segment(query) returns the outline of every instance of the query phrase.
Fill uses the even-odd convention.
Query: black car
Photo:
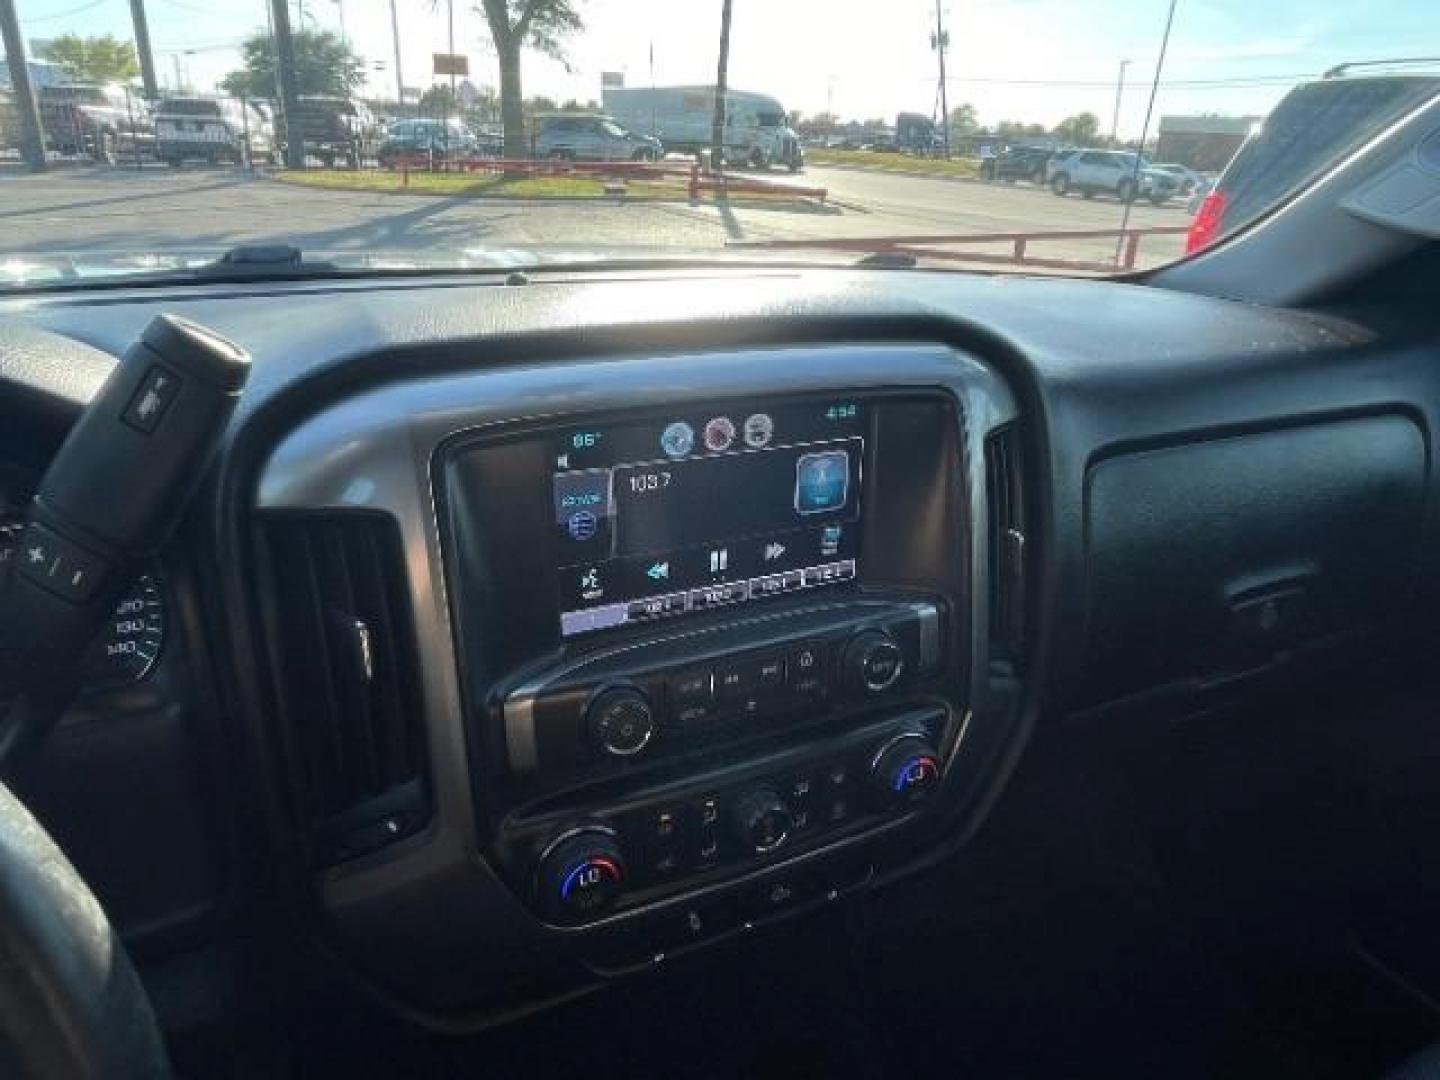
[[[981,179],[992,181],[1006,181],[1025,180],[1041,186],[1046,182],[1046,164],[1060,152],[1054,149],[1035,147],[1015,147],[1004,150],[996,157],[986,159],[980,164],[979,173]]]
[[[481,152],[482,144],[461,120],[453,118],[446,120],[427,118],[418,118],[398,121],[390,125],[376,153],[380,165],[384,168],[393,168],[404,158],[414,156],[432,156],[450,158],[470,156]]]

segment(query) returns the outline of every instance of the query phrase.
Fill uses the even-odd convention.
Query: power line
[[[154,51],[158,53],[171,54],[195,54],[221,51],[239,48],[247,38],[238,38],[232,40],[201,45],[178,47],[157,47]]]
[[[94,9],[107,1],[105,0],[91,0],[91,2],[61,12],[31,17],[21,20],[22,24],[26,25],[43,22],[48,22],[73,16]]]
[[[201,14],[214,14],[213,9],[192,4],[181,2],[181,0],[160,0],[164,5],[170,7],[192,13]]]

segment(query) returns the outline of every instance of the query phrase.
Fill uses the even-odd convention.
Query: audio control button
[[[586,712],[586,723],[593,745],[611,756],[627,757],[640,753],[649,744],[655,733],[655,716],[648,697],[640,691],[629,687],[621,687],[603,691],[591,703]]]
[[[763,693],[777,692],[782,688],[785,682],[785,663],[782,657],[777,655],[764,657],[755,662],[755,673],[756,689]]]
[[[714,672],[709,666],[684,670],[670,677],[668,683],[672,704],[678,708],[686,705],[707,704],[714,699]]]
[[[865,630],[856,635],[845,649],[844,666],[847,683],[855,689],[869,693],[879,693],[889,689],[898,679],[904,667],[904,656],[898,644],[888,633],[878,630]]]

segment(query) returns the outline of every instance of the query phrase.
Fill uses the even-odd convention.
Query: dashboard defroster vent
[[[1025,639],[1027,539],[1028,535],[1020,427],[1012,424],[995,432],[986,440],[985,453],[989,531],[990,581],[990,630],[992,659],[1016,664],[1023,656]]]
[[[327,863],[362,854],[415,831],[428,817],[417,650],[404,582],[404,566],[399,534],[391,519],[361,514],[268,516],[263,523],[263,548],[269,585],[266,614],[272,665],[277,677],[277,702],[298,811],[304,824],[314,830],[316,860]]]

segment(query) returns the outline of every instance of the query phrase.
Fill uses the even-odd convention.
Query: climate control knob
[[[645,749],[655,734],[656,718],[648,697],[637,689],[629,687],[617,687],[602,691],[591,702],[586,711],[586,723],[591,741],[596,748],[611,756],[626,757],[638,754]]]
[[[904,808],[922,801],[937,789],[941,778],[938,754],[925,736],[914,734],[900,735],[882,747],[873,760],[871,775],[871,789],[878,803],[893,808]]]
[[[774,791],[762,789],[743,796],[734,806],[733,821],[740,841],[758,855],[775,850],[786,842],[794,826],[794,818],[789,808]]]
[[[624,860],[618,844],[609,830],[596,827],[566,833],[551,842],[539,859],[536,874],[536,887],[540,901],[552,915],[567,920],[580,920],[598,913],[608,906],[623,888],[626,874]]]
[[[900,678],[904,665],[903,653],[896,641],[886,632],[874,629],[861,631],[850,642],[844,651],[843,662],[845,677],[851,688],[868,693],[880,693],[890,688]]]

